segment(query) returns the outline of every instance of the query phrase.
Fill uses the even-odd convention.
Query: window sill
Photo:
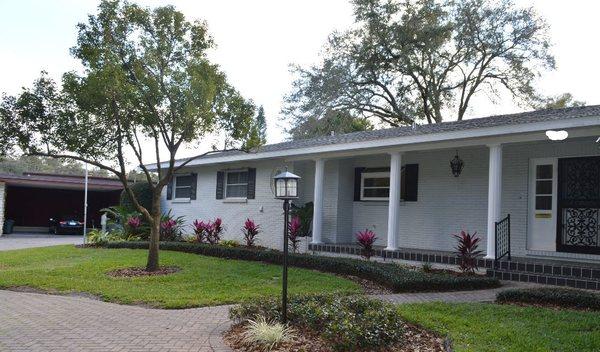
[[[172,203],[190,203],[191,201],[191,199],[189,198],[176,198],[172,200]]]
[[[247,198],[227,198],[223,200],[223,203],[247,203]]]

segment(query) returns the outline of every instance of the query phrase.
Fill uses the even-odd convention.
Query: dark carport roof
[[[29,187],[52,188],[83,189],[85,182],[84,176],[74,175],[55,174],[43,173],[23,173],[22,175],[4,174],[0,174],[0,181],[9,185]],[[94,190],[119,190],[123,188],[121,181],[111,178],[89,176],[88,179],[88,188]]]

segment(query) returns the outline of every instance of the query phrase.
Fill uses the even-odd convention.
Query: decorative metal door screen
[[[558,186],[557,251],[566,252],[600,254],[600,157],[581,157],[573,158],[558,159]]]

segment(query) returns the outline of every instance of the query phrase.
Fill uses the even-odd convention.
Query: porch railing
[[[510,213],[505,218],[495,223],[495,264],[503,257],[507,256],[508,260],[511,260],[510,243]]]

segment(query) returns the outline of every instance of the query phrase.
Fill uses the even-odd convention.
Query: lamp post
[[[282,284],[282,323],[287,324],[287,282],[288,260],[288,233],[290,200],[298,198],[298,181],[301,177],[289,172],[287,169],[274,177],[275,189],[275,198],[284,200],[283,206],[284,214],[284,248]]]

